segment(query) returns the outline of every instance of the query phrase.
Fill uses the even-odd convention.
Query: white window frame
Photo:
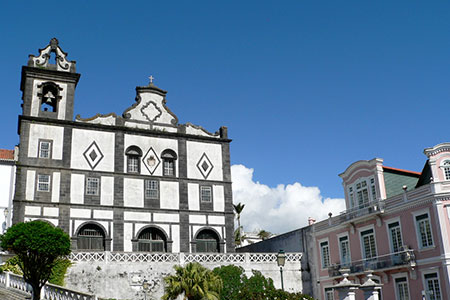
[[[419,251],[420,250],[424,250],[431,249],[435,248],[435,238],[433,232],[433,228],[431,220],[431,215],[429,209],[427,208],[428,209],[423,209],[418,211],[412,212],[412,213],[414,220],[416,234],[416,238]],[[419,228],[419,225],[417,221],[417,217],[423,215],[427,213],[430,227],[430,229],[432,244],[424,247],[421,245],[423,245]]]
[[[401,250],[404,244],[403,234],[402,230],[402,226],[401,222],[400,217],[396,217],[385,221],[388,239],[389,241],[389,245],[391,253],[395,253],[397,251],[394,251],[394,246],[392,238],[391,231],[389,227],[389,225],[397,222],[400,229],[400,234],[401,242],[402,242],[397,252]]]
[[[373,225],[369,225],[358,229],[358,233],[360,241],[361,252],[361,256],[362,258],[367,260],[375,258],[378,256],[377,242],[376,235],[375,226]],[[373,231],[372,233],[374,237],[375,256],[369,258],[365,256],[365,251],[363,238],[361,233],[368,230],[372,230]]]
[[[200,202],[205,203],[212,203],[213,201],[212,187],[210,186],[205,185],[201,185],[200,188]],[[209,190],[209,200],[204,198],[203,190],[204,191],[205,189],[205,191]]]
[[[318,241],[319,245],[320,257],[320,265],[322,270],[327,270],[331,265],[331,260],[330,245],[329,240],[330,239],[326,238]],[[323,243],[327,243],[326,247],[327,247],[327,256],[328,265],[325,264],[323,248],[322,245]]]
[[[47,174],[37,174],[37,191],[40,192],[50,192],[51,188],[51,175]],[[47,176],[48,178],[48,189],[41,189],[40,187],[41,181],[42,176]],[[43,182],[42,182],[42,184],[47,184]]]
[[[408,291],[408,296],[407,300],[411,300],[411,292],[410,288],[409,279],[408,273],[404,272],[400,273],[398,273],[392,274],[393,283],[395,294],[395,299],[397,300],[401,300],[399,294],[398,295],[397,283],[396,281],[397,279],[406,278],[406,283]]]
[[[347,185],[347,189],[348,201],[350,208],[362,208],[367,207],[367,204],[377,200],[379,196],[378,195],[376,180],[375,176],[370,176],[368,177],[361,177],[351,184]],[[358,198],[358,191],[362,191],[367,188],[368,203],[364,203],[364,200],[360,205]],[[363,181],[367,185],[363,188],[358,189],[357,186],[359,184],[363,185]]]
[[[327,300],[334,300],[334,289],[330,286],[325,286],[324,289],[324,299]],[[327,296],[330,295],[331,295],[331,299]]]
[[[155,200],[159,199],[159,190],[160,192],[159,185],[159,181],[154,179],[147,179],[145,180],[144,181],[144,198],[147,199]],[[156,183],[156,188],[152,188],[152,183]],[[152,191],[156,191],[156,195],[153,195]],[[149,194],[146,193],[149,192]]]
[[[341,238],[346,237],[347,237],[348,247],[348,253],[349,259],[347,263],[346,261],[346,264],[350,264],[352,260],[351,255],[351,250],[349,233],[347,232],[343,232],[345,233],[338,234],[337,237],[339,251],[340,263],[342,265],[344,264],[343,257],[342,249],[341,244]]]
[[[40,139],[39,138],[38,151],[38,157],[40,158],[47,159],[51,159],[52,157],[52,140]],[[45,156],[47,157],[41,155],[42,153],[42,145],[43,143],[47,143],[48,145],[48,156]]]
[[[427,280],[425,277],[426,275],[435,274],[438,276],[436,277],[438,282],[440,294],[441,294],[440,300],[443,300],[443,291],[441,282],[440,277],[439,270],[436,266],[436,268],[431,268],[427,270],[422,271],[422,277],[424,290],[427,294],[428,289]],[[429,299],[431,299],[430,298],[426,298]],[[426,296],[428,297],[428,295]]]
[[[444,181],[450,181],[450,158],[446,158],[441,161],[440,168],[442,169],[443,177]]]
[[[96,177],[86,177],[86,183],[85,185],[86,189],[85,194],[89,196],[97,196],[99,195],[100,187],[100,178]],[[93,189],[92,186],[89,185],[90,182],[95,182],[93,181],[97,181],[97,185],[96,189]]]

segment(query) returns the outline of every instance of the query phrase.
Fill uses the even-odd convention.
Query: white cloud
[[[272,187],[253,181],[253,174],[254,170],[241,165],[233,165],[231,169],[233,184],[233,202],[246,204],[241,216],[241,224],[244,228],[244,231],[253,231],[258,229],[262,229],[274,233],[282,233],[302,227],[307,225],[308,217],[312,217],[318,221],[327,218],[329,211],[336,215],[345,209],[345,204],[344,199],[339,199],[323,198],[318,187],[306,187],[297,182],[293,184],[284,185],[280,183],[277,187]]]

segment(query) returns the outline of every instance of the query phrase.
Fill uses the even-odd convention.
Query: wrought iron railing
[[[381,213],[384,211],[385,205],[385,201],[381,200],[376,200],[378,201],[373,201],[369,202],[359,205],[356,207],[346,210],[340,213],[339,218],[340,218],[340,222],[343,222],[351,220],[360,217],[375,213]]]
[[[362,273],[370,270],[374,271],[378,270],[403,267],[413,267],[416,265],[414,251],[410,249],[406,250],[370,258],[354,261],[344,264],[336,264],[332,265],[328,268],[328,272],[330,277],[342,276],[341,270],[346,269],[347,273],[351,274],[358,273]]]

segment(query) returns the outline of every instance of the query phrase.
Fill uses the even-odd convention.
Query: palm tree
[[[165,289],[165,293],[162,298],[164,300],[175,300],[179,295],[183,295],[183,300],[219,300],[222,287],[222,282],[221,278],[208,269],[197,263],[190,263],[183,267],[176,265],[174,267],[175,271],[175,275],[170,275],[164,278],[166,284]]]
[[[239,238],[239,243],[237,244],[241,245],[242,243],[242,237],[240,221],[240,215],[243,210],[245,206],[245,204],[238,203],[237,205],[233,204],[234,210],[235,211],[238,224],[238,228],[239,232],[238,234]]]
[[[260,230],[257,235],[259,235],[257,236],[263,240],[266,240],[268,238],[272,235],[270,232],[264,230]]]

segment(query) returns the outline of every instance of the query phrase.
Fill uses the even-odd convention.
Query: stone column
[[[343,275],[343,280],[336,285],[335,284],[332,288],[338,292],[339,296],[339,300],[356,300],[355,295],[356,291],[360,285],[352,282],[348,279],[349,273],[348,275],[349,270],[340,270]]]
[[[372,280],[373,276],[371,272],[367,274],[367,278],[368,278],[366,282],[360,286],[360,289],[362,289],[364,293],[364,299],[367,300],[379,300],[380,298],[380,292],[382,284],[378,284]]]

